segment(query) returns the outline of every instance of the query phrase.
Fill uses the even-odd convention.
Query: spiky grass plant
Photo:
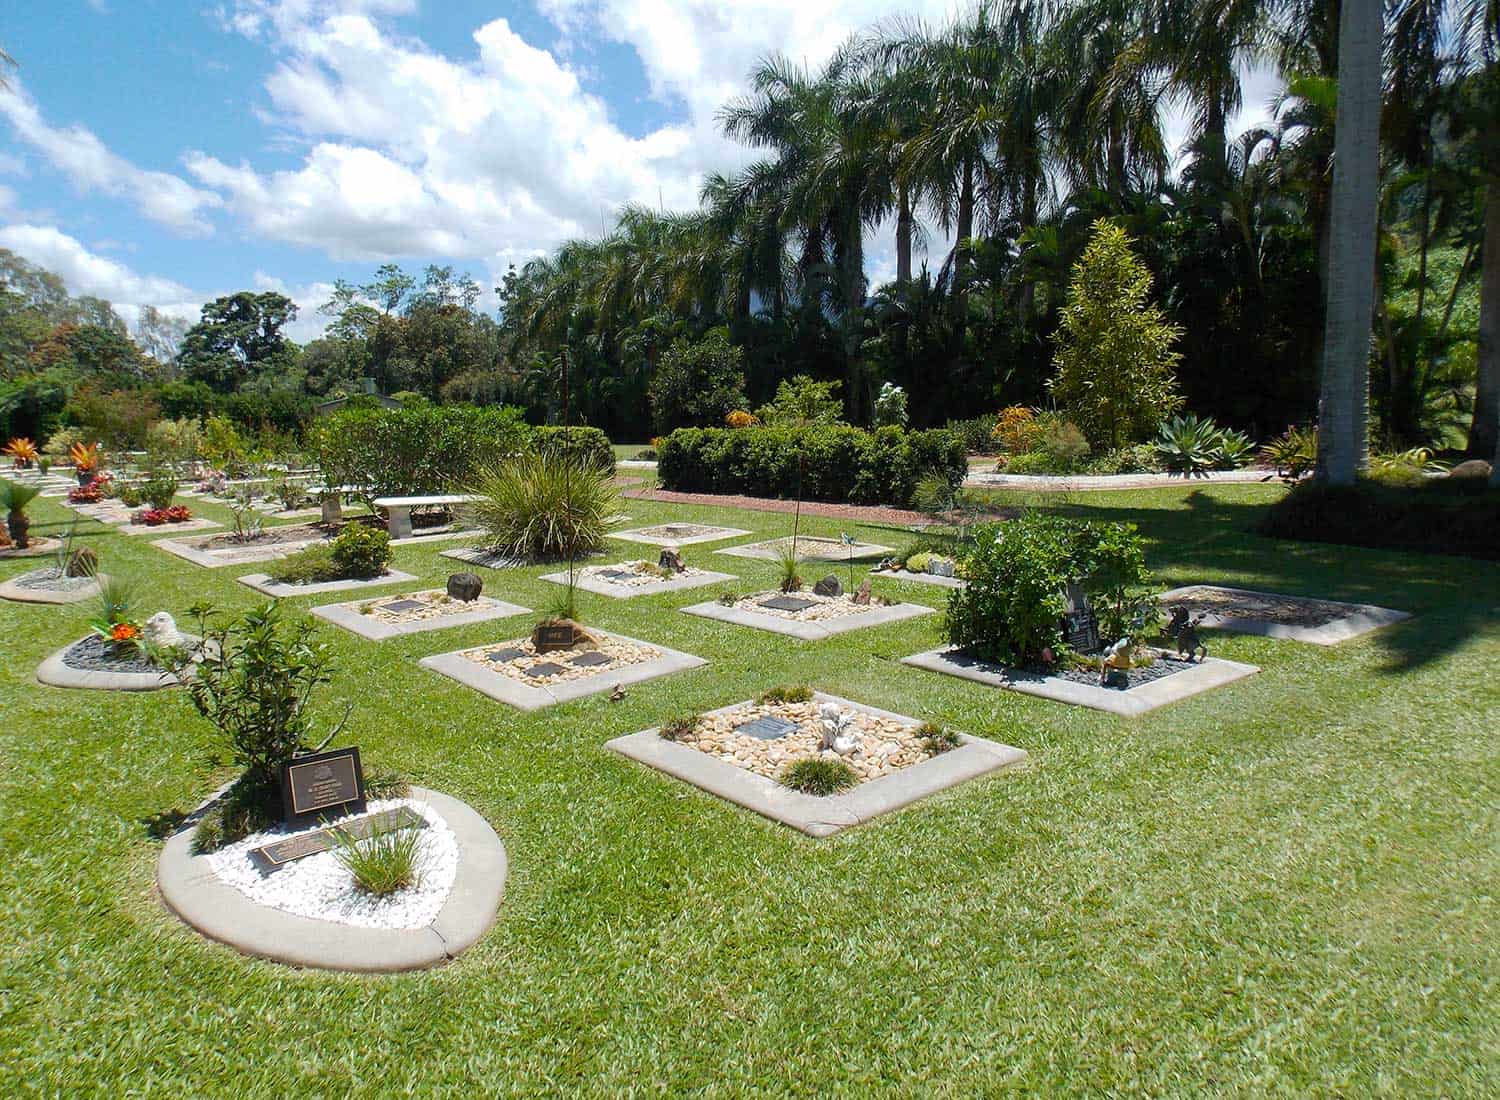
[[[799,569],[803,559],[797,547],[796,537],[778,543],[775,554],[779,577],[779,588],[784,593],[799,592],[804,585]]]
[[[9,535],[17,550],[26,550],[29,546],[29,536],[30,520],[25,510],[41,493],[40,487],[11,481],[7,479],[0,479],[0,512],[6,513]]]
[[[363,838],[356,837],[344,829],[336,828],[332,830],[338,859],[350,872],[361,891],[379,897],[384,897],[419,885],[422,880],[420,831],[414,828],[392,829],[374,832]]]
[[[782,685],[767,690],[760,696],[758,702],[762,705],[773,705],[811,702],[814,693],[811,688],[804,685]]]
[[[472,520],[486,532],[490,547],[497,553],[526,560],[551,560],[589,556],[603,548],[608,531],[615,525],[619,500],[608,472],[591,461],[552,452],[534,451],[496,463],[479,474],[474,491],[478,498],[468,506]]]
[[[848,788],[858,783],[858,776],[849,765],[840,760],[833,760],[820,757],[804,757],[789,764],[781,774],[780,781],[783,785],[800,792],[817,796],[826,796]]]

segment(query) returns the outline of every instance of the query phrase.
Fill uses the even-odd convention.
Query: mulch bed
[[[136,651],[130,650],[121,651],[113,643],[96,636],[90,636],[69,647],[63,654],[63,661],[68,667],[84,671],[103,671],[121,673],[141,673],[162,672],[162,668]]]

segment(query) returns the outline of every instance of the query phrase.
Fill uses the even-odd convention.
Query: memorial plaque
[[[489,652],[485,656],[485,660],[491,663],[507,663],[528,656],[524,651],[514,648],[505,648]]]
[[[1088,596],[1075,584],[1069,584],[1065,593],[1065,609],[1063,619],[1063,630],[1068,646],[1081,653],[1094,653],[1101,649],[1097,618]]]
[[[567,671],[565,667],[553,662],[543,662],[532,666],[525,671],[531,676],[544,678],[555,676]]]
[[[534,630],[532,640],[537,652],[542,653],[571,648],[576,642],[575,626],[569,624],[539,624]]]
[[[388,603],[381,605],[381,609],[391,612],[404,612],[423,608],[426,605],[421,601],[409,599],[399,599]]]
[[[251,849],[250,856],[263,872],[269,872],[296,860],[331,850],[336,846],[333,828],[324,828]],[[406,828],[422,828],[427,826],[427,820],[407,806],[341,822],[335,827],[357,839],[363,839],[373,834],[393,831]]]
[[[759,606],[769,609],[793,612],[797,612],[815,606],[815,601],[787,596],[779,596],[761,602]]]
[[[590,667],[608,664],[610,660],[608,656],[597,650],[584,652],[570,659],[572,665],[582,667]]]
[[[632,579],[635,575],[631,570],[610,569],[602,572],[601,576],[613,581]]]
[[[342,749],[296,757],[281,768],[281,784],[285,821],[289,824],[302,824],[324,813],[362,813],[365,807],[364,783],[358,747]]]
[[[780,739],[798,728],[796,724],[775,716],[767,715],[735,727],[735,732],[754,737],[761,740],[771,740]]]

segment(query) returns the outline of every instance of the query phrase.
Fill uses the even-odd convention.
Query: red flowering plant
[[[142,511],[138,516],[139,522],[147,526],[156,526],[186,522],[192,518],[190,509],[185,506],[177,505],[164,508],[152,508]]]
[[[70,503],[96,503],[102,500],[112,479],[111,475],[104,472],[95,476],[85,484],[70,490],[67,498]]]
[[[128,583],[113,577],[99,577],[100,614],[91,620],[89,624],[95,636],[103,639],[117,656],[125,657],[144,648],[145,641],[142,626],[132,615],[133,592]]]

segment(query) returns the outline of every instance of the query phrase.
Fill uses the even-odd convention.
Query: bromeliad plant
[[[14,467],[18,469],[29,469],[38,459],[39,453],[36,443],[28,437],[17,437],[10,440],[8,444],[0,452],[12,458]]]
[[[124,656],[141,649],[144,641],[143,629],[132,613],[134,602],[133,586],[122,578],[101,576],[98,581],[99,593],[99,614],[88,623],[94,634],[108,643],[117,655]]]
[[[74,465],[76,475],[80,485],[87,485],[95,476],[102,464],[102,454],[99,442],[86,444],[80,441],[72,444],[69,450],[69,456]]]
[[[22,484],[5,479],[0,479],[0,512],[5,512],[9,538],[17,550],[29,549],[29,538],[30,520],[25,510],[40,494],[40,487]]]

